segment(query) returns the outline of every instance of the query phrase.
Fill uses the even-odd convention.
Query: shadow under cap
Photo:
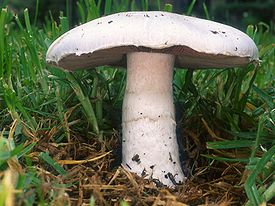
[[[227,68],[248,65],[246,64],[258,61],[256,60],[251,61],[251,57],[229,56],[222,54],[212,54],[199,52],[194,50],[189,47],[180,45],[162,49],[153,49],[148,47],[131,45],[129,46],[121,46],[105,49],[95,51],[91,53],[84,53],[80,55],[72,54],[65,55],[57,62],[48,60],[47,63],[63,68],[67,70],[72,71],[82,69],[87,69],[105,65],[112,66],[126,67],[126,54],[132,52],[164,53],[176,55],[175,63],[175,67],[181,67],[197,69],[208,68]]]

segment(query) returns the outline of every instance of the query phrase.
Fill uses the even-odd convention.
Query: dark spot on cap
[[[161,14],[161,16],[164,16],[164,14]]]
[[[102,24],[102,22],[98,22],[97,24]]]
[[[147,14],[145,14],[144,17],[151,17]]]
[[[165,185],[162,183],[157,179],[152,179],[152,180],[156,185],[158,187],[163,187]]]
[[[132,157],[132,161],[137,162],[139,165],[140,163],[141,162],[138,154],[136,154]]]
[[[131,170],[133,169],[126,163],[126,166]]]
[[[169,178],[174,185],[178,185],[178,184],[175,179],[173,175],[171,174],[173,173],[168,172],[167,174]]]
[[[155,166],[156,165],[151,165],[150,167],[152,170]]]
[[[166,174],[163,176],[167,179],[168,179],[168,175]]]
[[[144,168],[141,174],[142,177],[146,175],[146,169]]]
[[[143,153],[143,155],[146,155],[146,153]]]
[[[144,136],[144,134],[140,135],[143,136]]]
[[[158,117],[160,118],[160,114]]]
[[[113,22],[113,21],[112,20],[107,23],[109,24]]]
[[[173,163],[174,164],[176,164],[175,160]]]
[[[212,32],[214,34],[218,34],[218,32],[216,31],[210,30],[210,32]]]
[[[236,46],[234,50],[237,51],[238,49]]]
[[[222,31],[223,34],[227,33],[223,31]]]
[[[169,159],[172,163],[173,161],[170,151],[169,153]]]
[[[164,144],[164,146],[167,146],[167,144]]]
[[[144,114],[142,113],[141,111],[140,115]]]
[[[170,137],[169,135],[169,139],[172,139],[171,135]]]

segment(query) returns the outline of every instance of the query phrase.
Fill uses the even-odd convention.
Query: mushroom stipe
[[[87,69],[104,65],[127,67],[127,77],[125,94],[123,103],[122,126],[123,139],[122,144],[122,164],[124,168],[145,178],[150,178],[159,186],[165,185],[173,187],[183,183],[186,178],[182,171],[179,158],[179,148],[176,136],[176,127],[172,88],[173,71],[175,67],[180,68],[184,67],[196,69],[211,68],[227,68],[239,66],[245,66],[250,63],[259,62],[258,50],[252,39],[242,32],[232,27],[212,21],[165,12],[152,11],[150,12],[129,12],[119,13],[99,18],[70,30],[57,39],[49,48],[46,57],[48,63],[67,70]]]

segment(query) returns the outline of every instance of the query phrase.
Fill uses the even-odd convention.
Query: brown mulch
[[[33,166],[42,182],[41,194],[46,199],[51,199],[51,204],[58,205],[89,205],[91,196],[94,198],[96,205],[120,205],[121,200],[133,205],[140,205],[145,206],[153,205],[157,206],[172,205],[178,206],[191,205],[219,205],[223,206],[232,205],[241,205],[246,201],[246,197],[242,182],[245,173],[244,165],[237,163],[229,163],[214,161],[208,159],[200,155],[209,152],[205,147],[205,143],[206,139],[198,141],[196,133],[186,130],[183,131],[186,135],[185,149],[187,158],[185,162],[185,167],[190,168],[188,178],[184,185],[179,186],[175,189],[167,188],[159,188],[151,181],[143,179],[123,169],[119,164],[120,160],[119,155],[120,148],[119,137],[114,130],[113,135],[103,140],[91,137],[81,137],[81,135],[71,132],[69,143],[55,144],[54,136],[57,131],[54,127],[49,131],[42,131],[32,136],[37,136],[37,143],[32,153],[28,155],[33,162]],[[39,157],[40,152],[46,152],[67,171],[67,175],[62,176],[49,165],[41,160]],[[34,189],[18,196],[18,204],[23,203],[25,195],[31,195]]]

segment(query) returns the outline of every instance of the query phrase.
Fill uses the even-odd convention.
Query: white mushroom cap
[[[113,65],[126,66],[126,53],[139,51],[144,52],[167,53],[172,54],[176,56],[175,63],[176,67],[200,68],[214,67],[213,68],[242,66],[254,61],[259,61],[257,48],[252,39],[242,32],[232,27],[211,21],[182,15],[158,11],[153,11],[149,12],[131,12],[119,13],[100,18],[84,24],[73,29],[58,38],[47,51],[46,62],[68,70],[70,70],[93,67],[103,65]]]

